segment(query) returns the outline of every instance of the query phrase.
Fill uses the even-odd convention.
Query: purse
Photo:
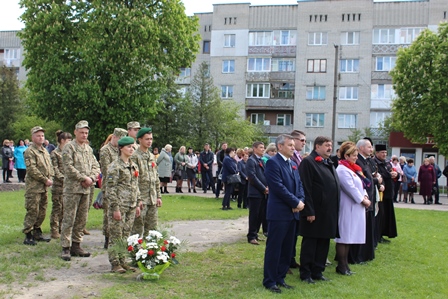
[[[177,169],[177,171],[176,169],[173,176],[173,180],[174,178],[181,179],[182,177],[182,171],[181,169]]]
[[[409,183],[408,184],[408,192],[414,193],[417,192],[417,184],[415,182],[411,182]]]
[[[230,184],[237,184],[241,183],[241,178],[239,174],[239,173],[235,174],[234,174],[227,176],[227,182],[225,183]]]

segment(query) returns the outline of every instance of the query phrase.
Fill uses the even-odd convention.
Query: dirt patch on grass
[[[108,260],[107,251],[103,249],[104,238],[100,230],[92,230],[90,236],[85,236],[82,246],[93,254],[88,258],[72,258],[69,268],[53,269],[45,269],[43,278],[31,277],[23,285],[0,286],[0,291],[6,294],[5,298],[20,298],[24,299],[45,298],[57,299],[76,298],[90,298],[101,297],[101,290],[114,284],[103,277],[104,274],[110,273],[110,265]],[[247,217],[234,220],[215,220],[193,221],[177,221],[166,224],[165,227],[178,238],[186,241],[185,251],[201,252],[218,245],[245,241],[248,226]],[[36,246],[44,246],[43,243]]]

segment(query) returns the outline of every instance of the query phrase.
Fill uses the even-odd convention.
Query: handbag
[[[181,179],[182,177],[182,170],[180,169],[176,169],[178,170],[175,170],[173,177],[173,179],[178,178],[176,179]]]
[[[417,186],[416,182],[411,182],[409,183],[408,184],[408,192],[414,193],[417,192]]]
[[[225,183],[230,184],[237,184],[241,183],[241,178],[239,174],[239,173],[235,174],[234,174],[227,176],[227,182]]]

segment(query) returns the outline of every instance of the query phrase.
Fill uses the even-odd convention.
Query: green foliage
[[[0,129],[0,138],[1,142],[5,139],[12,139],[16,140],[14,137],[16,136],[14,131],[13,124],[20,116],[23,110],[22,107],[21,95],[19,89],[19,82],[16,74],[14,70],[3,65],[0,69]]]
[[[27,54],[23,63],[29,72],[26,84],[30,92],[30,104],[39,117],[58,121],[66,128],[72,128],[81,119],[88,120],[92,133],[89,138],[97,147],[115,127],[123,127],[131,120],[143,121],[156,114],[162,108],[156,105],[158,99],[166,90],[168,77],[173,73],[177,73],[180,67],[191,65],[198,48],[199,35],[195,34],[198,24],[197,18],[192,18],[185,15],[183,3],[178,0],[136,1],[46,1],[20,0],[21,6],[26,9],[21,17],[25,24],[25,29],[19,34]]]
[[[353,128],[355,129],[350,129],[351,133],[348,137],[348,140],[353,142],[356,143],[361,139],[365,137],[369,137],[373,136],[373,133],[371,128],[369,127],[367,127],[363,129],[364,130]]]
[[[18,119],[15,123],[13,123],[12,127],[14,131],[14,140],[17,142],[18,139],[30,139],[31,141],[31,136],[30,129],[36,126],[40,126],[46,130],[45,134],[45,138],[49,140],[52,143],[56,145],[57,143],[57,139],[55,134],[57,130],[61,129],[60,125],[54,121],[47,121],[39,117],[31,115],[27,116],[23,115],[22,117]],[[68,132],[72,132],[72,130],[68,130]]]
[[[391,73],[394,87],[397,97],[393,102],[392,107],[393,114],[392,125],[395,129],[402,131],[406,137],[415,142],[425,143],[428,136],[432,135],[442,155],[448,155],[448,137],[446,133],[448,129],[448,61],[447,57],[448,49],[448,23],[440,23],[437,34],[428,29],[423,31],[409,48],[403,48],[398,51],[396,64]]]

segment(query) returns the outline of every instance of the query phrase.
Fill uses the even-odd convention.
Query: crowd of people
[[[86,230],[88,211],[92,204],[95,185],[100,183],[102,199],[104,247],[108,251],[112,272],[119,273],[137,270],[127,264],[123,255],[115,247],[119,240],[133,234],[146,235],[158,226],[158,208],[162,206],[162,194],[168,193],[167,184],[174,181],[176,193],[183,193],[183,181],[187,181],[188,192],[197,193],[196,188],[202,188],[203,194],[211,190],[217,200],[223,190],[221,210],[232,210],[231,200],[237,201],[237,207],[247,209],[249,218],[247,240],[250,245],[259,245],[261,241],[266,241],[263,285],[272,292],[281,293],[281,288],[293,288],[285,282],[286,274],[299,267],[301,280],[311,284],[318,280],[329,280],[323,275],[328,259],[330,240],[336,241],[336,272],[342,275],[353,275],[349,265],[374,260],[377,243],[387,243],[398,235],[393,202],[413,202],[418,181],[425,204],[430,204],[434,195],[436,204],[440,204],[437,179],[443,174],[432,158],[425,159],[417,174],[413,160],[394,156],[387,162],[387,147],[382,144],[375,145],[375,155],[372,140],[366,137],[355,143],[349,141],[342,143],[337,156],[332,156],[333,144],[331,139],[321,136],[314,139],[314,147],[311,153],[302,155],[306,142],[306,133],[297,130],[278,136],[275,143],[266,145],[259,141],[253,143],[251,148],[234,148],[223,142],[219,151],[213,153],[206,142],[201,152],[181,146],[176,154],[172,154],[172,145],[168,144],[160,150],[152,147],[153,137],[151,128],[143,127],[136,121],[128,122],[127,129],[117,128],[106,138],[99,152],[99,162],[94,155],[88,140],[90,129],[88,122],[83,120],[76,124],[73,137],[69,132],[57,131],[57,146],[52,148],[45,138],[44,129],[38,126],[31,129],[31,143],[20,139],[16,148],[8,139],[3,142],[3,183],[9,182],[12,174],[11,164],[15,163],[19,181],[25,183],[25,195],[24,244],[31,245],[51,240],[43,236],[41,227],[46,215],[48,190],[51,186],[53,204],[50,219],[51,238],[60,240],[63,260],[70,261],[72,256],[89,257],[91,253],[82,249],[83,236],[90,233]],[[298,235],[302,236],[300,253],[296,252]]]

